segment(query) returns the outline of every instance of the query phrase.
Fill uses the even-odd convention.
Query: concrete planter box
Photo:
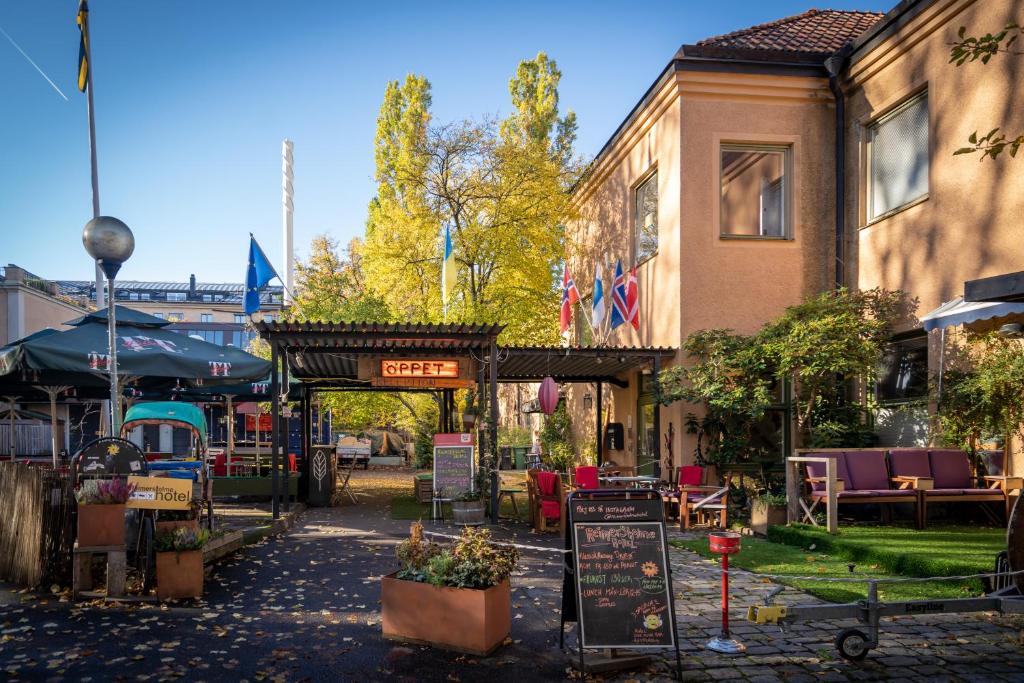
[[[204,576],[203,567],[203,550],[192,550],[179,552],[175,551],[156,553],[157,595],[160,600],[176,599],[198,597],[202,597]]]
[[[751,528],[755,534],[766,536],[768,531],[768,527],[774,525],[785,525],[787,522],[787,511],[785,506],[770,506],[758,498],[752,502],[751,511]]]
[[[79,547],[118,546],[125,544],[125,504],[94,504],[92,505],[79,505],[77,509],[77,540]]]
[[[511,632],[511,605],[509,580],[485,590],[433,586],[429,584],[398,579],[392,574],[381,578],[381,603],[383,636],[387,639],[426,644],[443,649],[483,656],[493,653]]]

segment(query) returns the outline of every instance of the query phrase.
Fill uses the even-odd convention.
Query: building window
[[[720,152],[721,175],[720,180],[720,236],[727,237],[785,239],[791,237],[788,178],[790,174],[790,149],[786,147],[722,144]]]
[[[135,292],[131,292],[130,294],[129,292],[128,298],[133,301],[137,301],[141,299],[139,293]]]
[[[248,321],[246,319],[247,315],[235,313],[234,316],[234,324],[244,324]]]
[[[200,316],[200,323],[213,323],[213,314],[203,313]]]
[[[868,188],[868,220],[874,220],[928,195],[929,143],[927,94],[923,92],[870,126],[868,130],[869,181]]]
[[[658,242],[658,191],[657,172],[655,172],[635,189],[635,230],[636,240],[635,245],[636,253],[634,262],[638,263],[652,256],[657,252]]]
[[[150,294],[148,293],[141,293],[140,295],[140,299],[146,301],[150,300]]]
[[[916,336],[911,338],[892,342],[886,348],[880,364],[876,386],[876,397],[881,402],[903,402],[926,398],[928,394],[928,357],[926,336]]]
[[[168,301],[181,302],[186,301],[187,297],[186,293],[180,292],[168,292],[166,295],[166,300]]]
[[[160,319],[165,319],[165,314],[161,312],[156,312],[152,314],[154,315],[153,316]]]
[[[180,322],[184,321],[184,317],[183,313],[179,312],[169,312],[165,314],[165,319],[172,322]]]
[[[274,322],[275,318],[276,317],[272,314],[264,314],[263,319],[264,323],[269,323]]]

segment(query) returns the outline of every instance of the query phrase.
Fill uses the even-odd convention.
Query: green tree
[[[1024,33],[1024,28],[1017,22],[1009,22],[1000,31],[979,36],[968,36],[966,27],[960,26],[958,33],[958,40],[951,45],[950,61],[958,67],[979,61],[983,64],[988,64],[991,59],[1001,54],[1022,55],[1024,51],[1015,48],[1014,44]],[[968,138],[969,146],[957,149],[953,155],[981,153],[979,160],[983,161],[987,157],[995,159],[1006,150],[1014,158],[1024,142],[1024,133],[1006,135],[999,126],[981,135],[975,130]]]
[[[379,321],[389,319],[390,315],[386,304],[381,297],[368,290],[362,269],[360,252],[361,242],[357,239],[351,241],[344,258],[339,251],[337,241],[325,234],[313,238],[308,259],[296,261],[296,296],[293,306],[290,310],[292,319],[300,321]]]
[[[569,161],[576,117],[558,118],[557,97],[558,72],[554,62],[541,55],[524,63],[510,85],[517,111],[502,124],[486,119],[435,124],[430,120],[430,84],[416,75],[388,84],[378,120],[376,151],[378,194],[371,202],[363,257],[368,282],[398,317],[438,321],[443,317],[440,290],[443,226],[450,228],[459,282],[447,308],[449,319],[501,321],[507,325],[502,341],[539,344],[557,341],[558,294],[553,273],[563,251],[563,224],[571,211],[567,193],[576,167]]]

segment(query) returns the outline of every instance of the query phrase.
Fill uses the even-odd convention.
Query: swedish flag
[[[80,0],[78,12],[76,20],[80,30],[80,48],[78,64],[78,87],[81,92],[85,92],[88,82],[89,63],[88,62],[88,8],[86,0]]]

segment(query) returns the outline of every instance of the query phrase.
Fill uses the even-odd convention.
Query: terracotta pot
[[[381,603],[383,636],[388,639],[432,645],[439,648],[482,656],[493,653],[511,632],[511,605],[509,580],[485,590],[433,586],[429,584],[398,579],[392,574],[381,578]]]
[[[93,504],[91,505],[79,505],[77,509],[77,544],[81,547],[118,546],[125,544],[125,504]]]
[[[196,597],[202,597],[204,576],[203,569],[203,550],[192,550],[179,552],[175,551],[156,553],[157,593],[158,598],[162,600]]]
[[[787,522],[787,509],[783,506],[769,506],[759,499],[755,499],[752,504],[751,511],[751,528],[755,533],[763,536],[767,535],[768,527],[775,525],[785,525]]]
[[[198,530],[198,519],[194,519],[190,520],[181,520],[159,521],[155,522],[155,534],[158,535],[168,532],[172,532],[179,528],[186,528]]]

